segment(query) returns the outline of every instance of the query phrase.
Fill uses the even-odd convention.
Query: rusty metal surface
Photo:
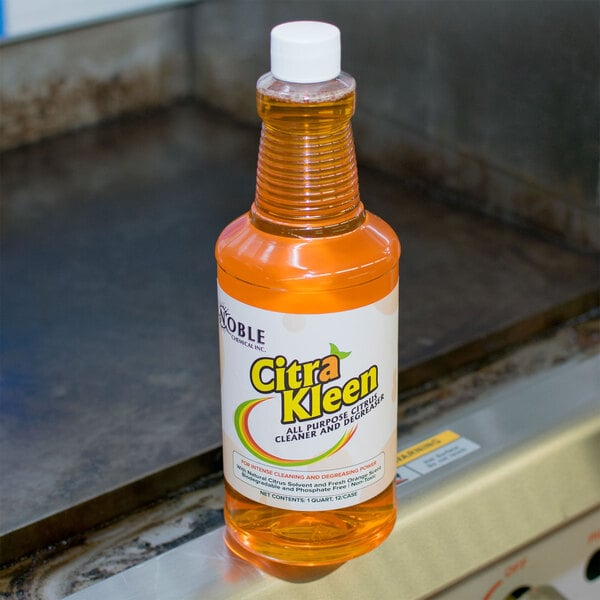
[[[253,2],[201,2],[0,46],[0,148],[10,148],[137,111],[169,105],[174,99],[191,96],[254,124],[257,119],[253,100],[255,79],[268,69],[268,31],[274,23],[306,17],[334,21],[343,31],[343,67],[357,78],[359,92],[355,128],[360,161],[394,175],[431,182],[446,190],[444,200],[470,207],[498,219],[534,228],[585,251],[600,251],[600,208],[598,204],[600,97],[597,93],[600,49],[596,28],[600,5],[589,1],[557,0],[549,4],[539,0],[516,4],[498,0],[470,5],[469,20],[464,19],[463,0],[390,2],[381,0],[355,1],[351,12],[338,0],[300,0]]]
[[[0,454],[3,560],[119,514],[124,497],[128,507],[151,499],[207,470],[209,462],[200,460],[220,446],[220,418],[216,343],[214,242],[223,225],[248,208],[252,198],[258,137],[256,129],[238,127],[216,114],[188,104],[2,154],[2,262]],[[407,387],[524,338],[597,302],[598,258],[569,251],[477,215],[445,205],[392,180],[363,169],[360,184],[366,206],[392,223],[402,240],[400,343],[401,387]],[[69,518],[69,510],[105,495],[106,503],[89,512],[85,524]],[[109,492],[122,494],[118,503]]]
[[[190,90],[190,62],[189,49],[192,33],[189,27],[189,9],[184,7],[138,15],[132,17],[7,44],[0,46],[0,149],[7,149],[98,122],[130,112],[168,105],[175,99],[187,95]]]
[[[354,0],[351,10],[336,0],[261,0],[261,11],[245,2],[203,2],[194,11],[197,40],[195,46],[196,96],[251,121],[256,118],[254,106],[245,100],[253,95],[254,80],[268,67],[267,31],[276,23],[301,18],[330,21],[340,27],[342,34],[342,68],[357,78],[357,109],[354,121],[359,160],[393,174],[433,181],[454,192],[454,200],[497,218],[540,229],[584,249],[600,251],[600,208],[598,203],[600,106],[598,83],[600,71],[599,3],[577,0],[510,2],[499,0],[480,2],[421,0]]]

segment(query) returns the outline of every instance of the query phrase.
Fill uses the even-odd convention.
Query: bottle
[[[397,441],[397,336],[399,240],[390,226],[364,208],[359,195],[356,161],[350,120],[355,108],[355,80],[340,70],[340,33],[337,27],[322,22],[298,21],[276,26],[271,33],[271,71],[257,81],[257,110],[263,122],[259,151],[255,199],[249,211],[224,228],[216,244],[218,278],[226,543],[233,552],[250,560],[302,567],[337,565],[376,547],[393,530],[396,514],[395,480]]]

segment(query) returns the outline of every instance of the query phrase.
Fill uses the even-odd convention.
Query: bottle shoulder
[[[394,231],[384,220],[367,211],[364,222],[352,231],[335,236],[307,238],[274,235],[263,231],[252,225],[247,214],[241,216],[225,228],[217,240],[215,253],[219,268],[235,278],[268,287],[275,285],[285,287],[287,281],[297,287],[299,281],[303,281],[307,288],[318,287],[337,289],[361,284],[376,278],[397,267],[400,251],[400,243]]]

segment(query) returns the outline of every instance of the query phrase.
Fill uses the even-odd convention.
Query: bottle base
[[[264,572],[280,579],[295,583],[303,583],[319,579],[334,571],[342,565],[345,561],[325,565],[317,564],[290,564],[273,560],[251,551],[241,543],[231,534],[230,530],[226,528],[224,536],[224,540],[229,550],[236,556],[253,565]]]
[[[361,505],[339,510],[312,512],[285,511],[257,505],[251,508],[248,504],[254,504],[233,490],[226,484],[226,504],[225,517],[226,525],[225,542],[233,553],[260,568],[285,579],[290,575],[301,577],[301,581],[321,576],[317,574],[321,571],[328,572],[347,561],[370,551],[382,543],[393,530],[396,519],[395,486],[393,482],[382,493]],[[239,505],[241,501],[246,507],[244,519],[238,511],[231,512],[228,507]]]

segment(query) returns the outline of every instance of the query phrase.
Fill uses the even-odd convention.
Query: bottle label
[[[248,498],[276,508],[306,511],[338,509],[361,503],[381,493],[394,479],[397,436],[397,336],[398,286],[388,296],[372,304],[351,310],[322,314],[287,314],[260,309],[240,302],[219,289],[219,310],[224,469],[225,478],[232,487]]]

